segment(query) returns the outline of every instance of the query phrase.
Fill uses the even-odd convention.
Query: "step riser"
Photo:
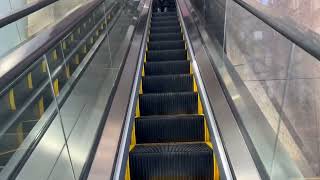
[[[147,76],[142,78],[143,93],[158,93],[177,92],[192,92],[193,90],[193,79],[191,75],[181,76],[182,75],[174,76]]]
[[[163,27],[155,28],[151,28],[150,31],[151,34],[155,34],[170,33],[174,33],[181,32],[181,30],[180,26],[172,26],[174,27],[170,27],[162,28]]]
[[[201,116],[175,116],[173,117],[162,117],[144,118],[140,118],[136,119],[135,124],[136,139],[138,144],[149,143],[156,143],[179,142],[197,142],[204,141],[204,118]]]
[[[185,45],[184,41],[166,41],[164,42],[149,42],[148,45],[148,50],[162,50],[179,49],[185,49]]]
[[[146,94],[140,95],[139,102],[140,108],[140,112],[142,116],[153,115],[163,115],[184,114],[197,114],[198,100],[197,93],[169,93],[167,94]]]
[[[166,22],[157,22],[151,23],[151,27],[153,28],[162,27],[179,26],[179,22],[175,21],[168,21]]]
[[[179,41],[183,40],[183,35],[180,33],[161,33],[159,34],[150,34],[149,41],[172,41],[179,40]]]
[[[178,60],[182,60],[187,59],[187,54],[186,50],[166,50],[161,51],[148,51],[147,54],[147,61],[163,61]]]
[[[185,180],[213,180],[213,153],[211,149],[202,143],[203,144],[183,145],[178,145],[150,146],[140,146],[136,147],[131,151],[129,156],[130,170],[131,180],[136,180],[165,179],[165,178],[178,179],[185,177]]]
[[[161,17],[166,16],[175,16],[178,14],[176,12],[172,12],[160,13],[156,12],[158,13],[154,13],[153,12],[152,17],[156,17],[163,16]]]
[[[172,62],[168,62],[162,63],[164,62],[158,63],[145,63],[145,75],[156,75],[175,74],[188,74],[190,71],[190,62],[188,61],[170,61]]]

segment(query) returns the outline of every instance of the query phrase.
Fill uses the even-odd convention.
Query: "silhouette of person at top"
[[[155,7],[156,7],[158,12],[167,12],[169,4],[168,0],[155,0]]]

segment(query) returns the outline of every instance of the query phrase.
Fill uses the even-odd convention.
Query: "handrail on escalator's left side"
[[[37,11],[48,6],[49,5],[58,1],[60,0],[40,0],[33,2],[29,3],[23,7],[0,17],[0,28],[1,28],[10,24]]]

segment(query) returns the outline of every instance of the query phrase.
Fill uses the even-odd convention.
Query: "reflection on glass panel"
[[[0,28],[0,40],[1,38],[0,45],[0,58],[4,56],[9,50],[15,47],[21,42],[20,35],[18,30],[17,25],[16,23],[12,23],[4,27]],[[1,62],[1,58],[0,60]]]
[[[54,17],[52,15],[53,12],[52,5],[50,5],[46,7],[27,16],[21,19],[16,22],[20,33],[21,38],[21,42],[22,42],[28,39],[38,32],[43,29],[49,25],[54,23],[55,21]]]
[[[241,117],[242,123],[246,130],[252,142],[256,152],[259,157],[256,163],[262,163],[264,171],[271,179],[314,178],[320,175],[319,169],[320,165],[319,152],[319,122],[317,114],[319,105],[319,95],[318,79],[320,76],[320,65],[319,61],[311,56],[287,39],[237,4],[233,0],[228,0],[227,5],[225,50],[226,54],[224,61],[224,66],[219,66],[218,68],[223,77],[229,92]]]
[[[1,170],[5,169],[12,170],[13,166],[18,162],[24,153],[29,147],[31,145],[42,129],[49,121],[52,115],[52,113],[57,111],[56,107],[53,103],[53,96],[49,82],[49,77],[45,59],[40,58],[40,59],[24,72],[8,86],[1,89],[0,98],[1,107],[0,112],[0,119],[1,123],[0,130],[0,153],[1,165],[0,163]],[[10,161],[10,167],[6,166]],[[47,110],[52,111],[48,114]]]

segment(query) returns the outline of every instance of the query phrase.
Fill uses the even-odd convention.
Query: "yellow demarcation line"
[[[140,109],[139,104],[139,100],[138,98],[136,106],[136,110],[135,117],[140,117]]]
[[[59,94],[59,81],[60,80],[56,79],[53,84],[54,92],[55,96],[58,96]]]
[[[65,68],[66,76],[69,80],[70,76],[70,66],[68,65],[67,64]]]
[[[53,60],[56,61],[58,58],[57,50],[55,49],[53,50],[51,55]]]
[[[78,65],[80,64],[80,61],[79,54],[76,54],[75,57],[75,64]]]
[[[11,90],[10,88],[9,95],[9,101],[10,109],[13,111],[17,110],[16,109],[15,97],[13,87]]]
[[[41,69],[43,73],[47,72],[46,62],[47,61],[43,60],[41,65]]]
[[[30,71],[27,76],[27,81],[28,89],[33,89],[32,75],[32,74]]]

